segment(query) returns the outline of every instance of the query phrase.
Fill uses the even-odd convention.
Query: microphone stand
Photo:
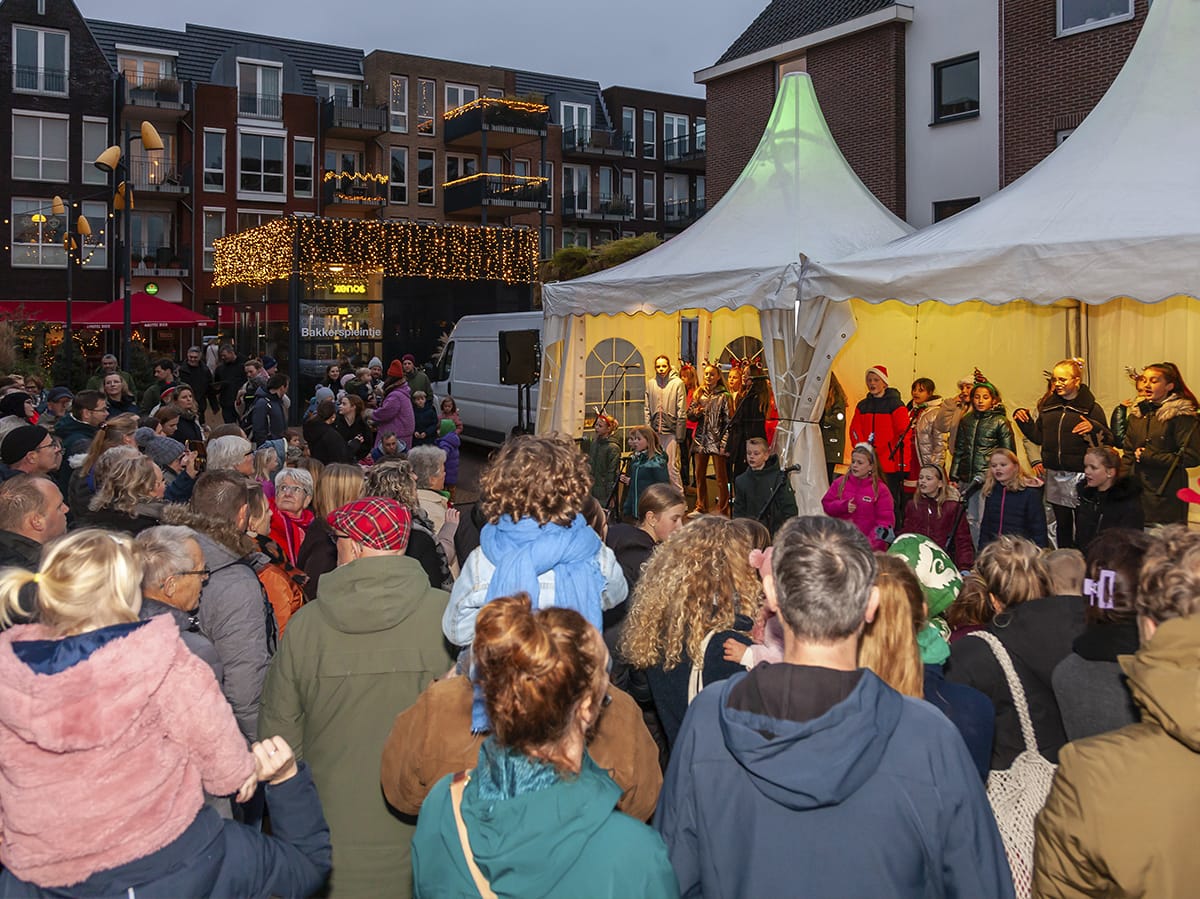
[[[609,513],[611,519],[620,522],[621,518],[619,505],[616,501],[621,483],[621,475],[628,475],[632,461],[632,454],[624,459],[622,465],[623,470],[619,469],[618,477],[615,481],[609,496],[606,501],[605,508]]]
[[[799,466],[794,467],[790,467],[780,472],[781,476],[777,481],[772,492],[764,505],[757,515],[755,520],[765,524],[768,513],[780,491],[788,481],[788,475],[793,471],[800,471]]]

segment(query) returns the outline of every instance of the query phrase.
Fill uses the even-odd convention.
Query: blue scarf
[[[480,545],[485,556],[495,567],[484,602],[523,591],[530,596],[535,610],[542,607],[538,576],[550,570],[554,575],[554,606],[575,610],[600,631],[603,626],[602,599],[605,583],[597,558],[601,545],[599,536],[578,513],[568,527],[549,523],[541,525],[529,517],[516,521],[506,517],[495,524],[487,524],[481,530]],[[472,730],[476,733],[489,732],[490,726],[482,693],[477,684],[472,709]]]

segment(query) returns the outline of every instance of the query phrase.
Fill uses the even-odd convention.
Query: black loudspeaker
[[[499,379],[501,384],[510,385],[530,385],[536,383],[540,376],[540,332],[536,330],[498,331],[499,345]]]

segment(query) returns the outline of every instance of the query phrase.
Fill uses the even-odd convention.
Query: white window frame
[[[685,137],[690,134],[690,124],[689,117],[685,114],[670,113],[664,111],[662,116],[663,126],[664,160],[676,160],[682,157],[677,148],[672,152],[670,142],[678,138]],[[669,124],[673,133],[668,138],[668,128]],[[679,129],[682,124],[682,130]]]
[[[313,198],[315,193],[315,184],[318,168],[315,153],[315,138],[307,137],[294,137],[293,142],[292,174],[293,196],[299,198]],[[301,144],[308,144],[310,156],[310,173],[307,178],[308,184],[307,192],[303,191],[300,186],[303,179],[297,173],[296,166],[299,156],[295,149]]]
[[[621,194],[627,201],[631,216],[635,213],[638,208],[636,204],[637,198],[637,171],[632,169],[622,169],[620,181],[621,189]],[[627,185],[629,189],[628,194],[624,193]]]
[[[238,102],[237,106],[239,117],[277,121],[282,121],[283,65],[280,61],[265,60],[246,57],[238,57],[235,62],[237,86]],[[278,71],[279,94],[276,100],[278,104],[278,115],[263,111],[261,107],[261,100],[268,96],[263,92],[261,75],[264,68],[271,68]],[[241,101],[242,95],[250,93],[241,83],[243,65],[256,67],[256,82],[254,86],[253,93],[256,99],[256,112],[250,112],[243,110]]]
[[[567,193],[575,196],[575,213],[589,213],[591,209],[590,199],[591,189],[591,171],[590,166],[564,163],[562,167],[564,204]],[[582,181],[584,202],[581,206],[578,201],[581,181]]]
[[[657,111],[650,109],[642,109],[642,135],[643,141],[641,149],[641,156],[646,159],[657,159],[656,149],[657,135]]]
[[[637,156],[637,108],[625,106],[622,109],[622,136],[624,156]],[[627,118],[629,126],[628,131],[626,131]]]
[[[427,136],[437,136],[436,79],[418,77],[417,82],[416,100],[417,106],[416,114],[417,120],[416,134]],[[423,116],[421,112],[422,92],[425,85],[430,85],[429,95],[432,107],[427,116]],[[426,123],[428,128],[422,128]]]
[[[417,206],[437,206],[437,180],[436,176],[437,164],[437,155],[436,150],[422,148],[417,151]],[[432,175],[432,183],[428,187],[430,199],[426,202],[421,201],[421,191],[426,188],[420,183],[421,163],[423,158],[429,158],[431,162],[430,171]]]
[[[564,228],[562,232],[562,244],[563,248],[575,246],[575,247],[590,248],[591,244],[590,231],[586,229],[570,229]]]
[[[109,181],[108,174],[100,170],[94,165],[94,161],[110,144],[109,123],[107,118],[84,115],[82,119],[81,134],[82,162],[82,180],[84,184],[105,186]],[[89,148],[88,143],[89,126],[100,126],[103,130],[103,140]],[[97,137],[93,128],[93,140]]]
[[[575,146],[586,145],[590,142],[590,133],[594,126],[594,108],[588,104],[569,101],[560,101],[560,126],[565,133],[568,129],[567,125],[568,111],[572,113],[571,118],[572,122],[571,129],[575,134]],[[586,129],[580,141],[580,128]],[[587,120],[585,125],[580,124],[581,118]]]
[[[52,217],[50,200],[44,197],[34,197],[12,196],[10,200],[10,263],[12,268],[51,268],[62,269],[66,267],[66,255],[61,236],[54,230],[50,235],[46,233]],[[18,217],[29,216],[39,214],[48,220],[44,222],[31,222],[31,227],[36,225],[37,237],[36,241],[18,241]],[[36,256],[33,261],[18,260],[18,248],[36,248]],[[15,207],[20,204],[23,208],[18,214]]]
[[[202,191],[222,193],[227,189],[226,166],[226,161],[228,157],[227,134],[226,129],[204,128],[202,141]],[[207,139],[210,134],[220,136],[221,142],[221,163],[219,167],[211,166],[207,151]],[[210,186],[207,179],[210,174],[220,174],[220,186]]]
[[[143,66],[147,62],[157,63],[160,67],[159,81],[172,81],[177,80],[176,71],[176,60],[174,56],[147,52],[137,52],[118,50],[118,73],[124,73],[128,63],[133,63],[133,71],[137,82],[134,86],[140,85],[144,76]]]
[[[389,74],[389,130],[394,133],[408,133],[408,88],[409,80],[407,75]],[[401,109],[397,112],[396,95],[397,83],[401,84]]]
[[[696,133],[695,146],[697,151],[702,152],[706,150],[706,116],[697,116],[694,125],[695,135]]]
[[[226,236],[227,210],[223,207],[204,207],[202,211],[202,270],[208,272],[214,271],[214,258],[215,252],[206,227],[210,215],[220,215],[222,237]]]
[[[655,174],[651,172],[643,172],[641,189],[642,197],[641,216],[643,220],[653,221],[658,219],[657,206],[657,179]],[[647,216],[647,205],[650,209]]]
[[[287,136],[285,132],[248,128],[239,128],[237,134],[237,199],[256,200],[271,202],[285,202],[287,198],[289,160]],[[279,176],[281,180],[281,192],[247,190],[242,187],[242,137],[256,137],[265,142],[267,139],[280,141],[282,146],[282,170]],[[267,172],[258,173],[265,184]]]
[[[554,173],[554,163],[551,161],[542,162],[541,172],[541,176],[547,179],[546,183],[548,186],[547,192],[548,203],[546,213],[551,214],[554,210],[554,194],[553,185],[555,184]]]
[[[409,148],[405,146],[390,146],[388,156],[389,185],[388,190],[388,203],[394,205],[407,205],[409,201],[408,196],[408,156]],[[403,164],[401,168],[402,177],[398,182],[395,177],[396,169],[394,163],[396,152],[403,153]],[[397,187],[403,193],[397,194]]]
[[[173,240],[174,233],[174,216],[170,211],[156,210],[144,210],[138,209],[131,212],[130,235],[130,251],[140,251],[146,253],[153,253],[159,247],[148,239],[146,225],[148,220],[154,218],[165,219],[166,224],[163,230],[164,240]]]
[[[362,82],[348,77],[335,77],[330,75],[316,78],[315,83],[317,95],[320,99],[333,101],[336,105],[337,98],[336,93],[338,88],[346,88],[349,102],[343,105],[347,108],[361,108],[363,87]]]
[[[70,33],[63,30],[14,23],[12,27],[10,48],[12,56],[13,93],[38,94],[57,96],[69,96],[71,50],[70,49]],[[16,43],[18,30],[32,31],[38,35],[37,87],[25,88],[17,86],[17,66]],[[45,58],[45,35],[50,33],[64,36],[64,54],[62,74],[63,87],[61,91],[47,89],[45,76],[47,69]]]
[[[93,234],[86,236],[80,236],[80,254],[81,264],[93,269],[103,269],[107,267],[108,237],[108,202],[103,200],[85,200],[80,202],[79,212],[87,218]]]
[[[465,173],[467,167],[467,163],[471,163],[475,170],[470,174],[477,174],[480,172],[479,163],[479,158],[471,154],[453,153],[447,153],[443,155],[445,159],[444,168],[444,179],[443,184],[469,176]],[[450,171],[450,165],[452,160],[457,160],[459,171],[452,179]]]
[[[69,116],[64,114],[23,110],[12,110],[12,174],[13,180],[65,183],[69,181],[70,132]],[[15,144],[16,122],[18,118],[33,120],[38,122],[38,156],[20,156],[24,160],[37,160],[38,173],[32,176],[18,175],[16,168],[17,158]],[[46,155],[44,125],[45,121],[56,121],[64,123],[66,130],[66,139],[62,157]],[[45,174],[46,162],[62,165],[62,177],[50,177]]]
[[[460,83],[446,82],[444,86],[444,109],[448,112],[453,109],[475,101],[479,98],[480,92],[478,86]],[[451,91],[457,92],[458,96],[455,102],[451,100]],[[467,94],[474,94],[470,99],[464,99]]]
[[[512,174],[519,177],[529,177],[532,171],[531,159],[527,158],[515,158],[512,163]]]
[[[1099,20],[1064,27],[1063,17],[1064,13],[1063,6],[1064,0],[1056,0],[1056,32],[1059,37],[1071,35],[1131,20],[1134,15],[1134,0],[1124,0],[1127,4],[1127,11],[1115,14]]]
[[[683,202],[685,210],[690,197],[689,193],[690,187],[688,175],[668,172],[664,173],[662,197],[663,218],[666,222],[668,215],[668,202],[674,203],[678,209],[678,203]],[[670,193],[670,199],[668,199],[668,184],[674,188]],[[671,221],[679,221],[681,217],[677,215]],[[677,195],[682,187],[682,196]]]

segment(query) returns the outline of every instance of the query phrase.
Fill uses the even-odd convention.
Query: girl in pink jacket
[[[829,516],[850,521],[867,537],[873,549],[884,552],[889,545],[885,537],[893,529],[895,522],[893,498],[883,480],[876,454],[868,443],[859,443],[853,449],[848,473],[834,481],[822,500],[823,509]]]

